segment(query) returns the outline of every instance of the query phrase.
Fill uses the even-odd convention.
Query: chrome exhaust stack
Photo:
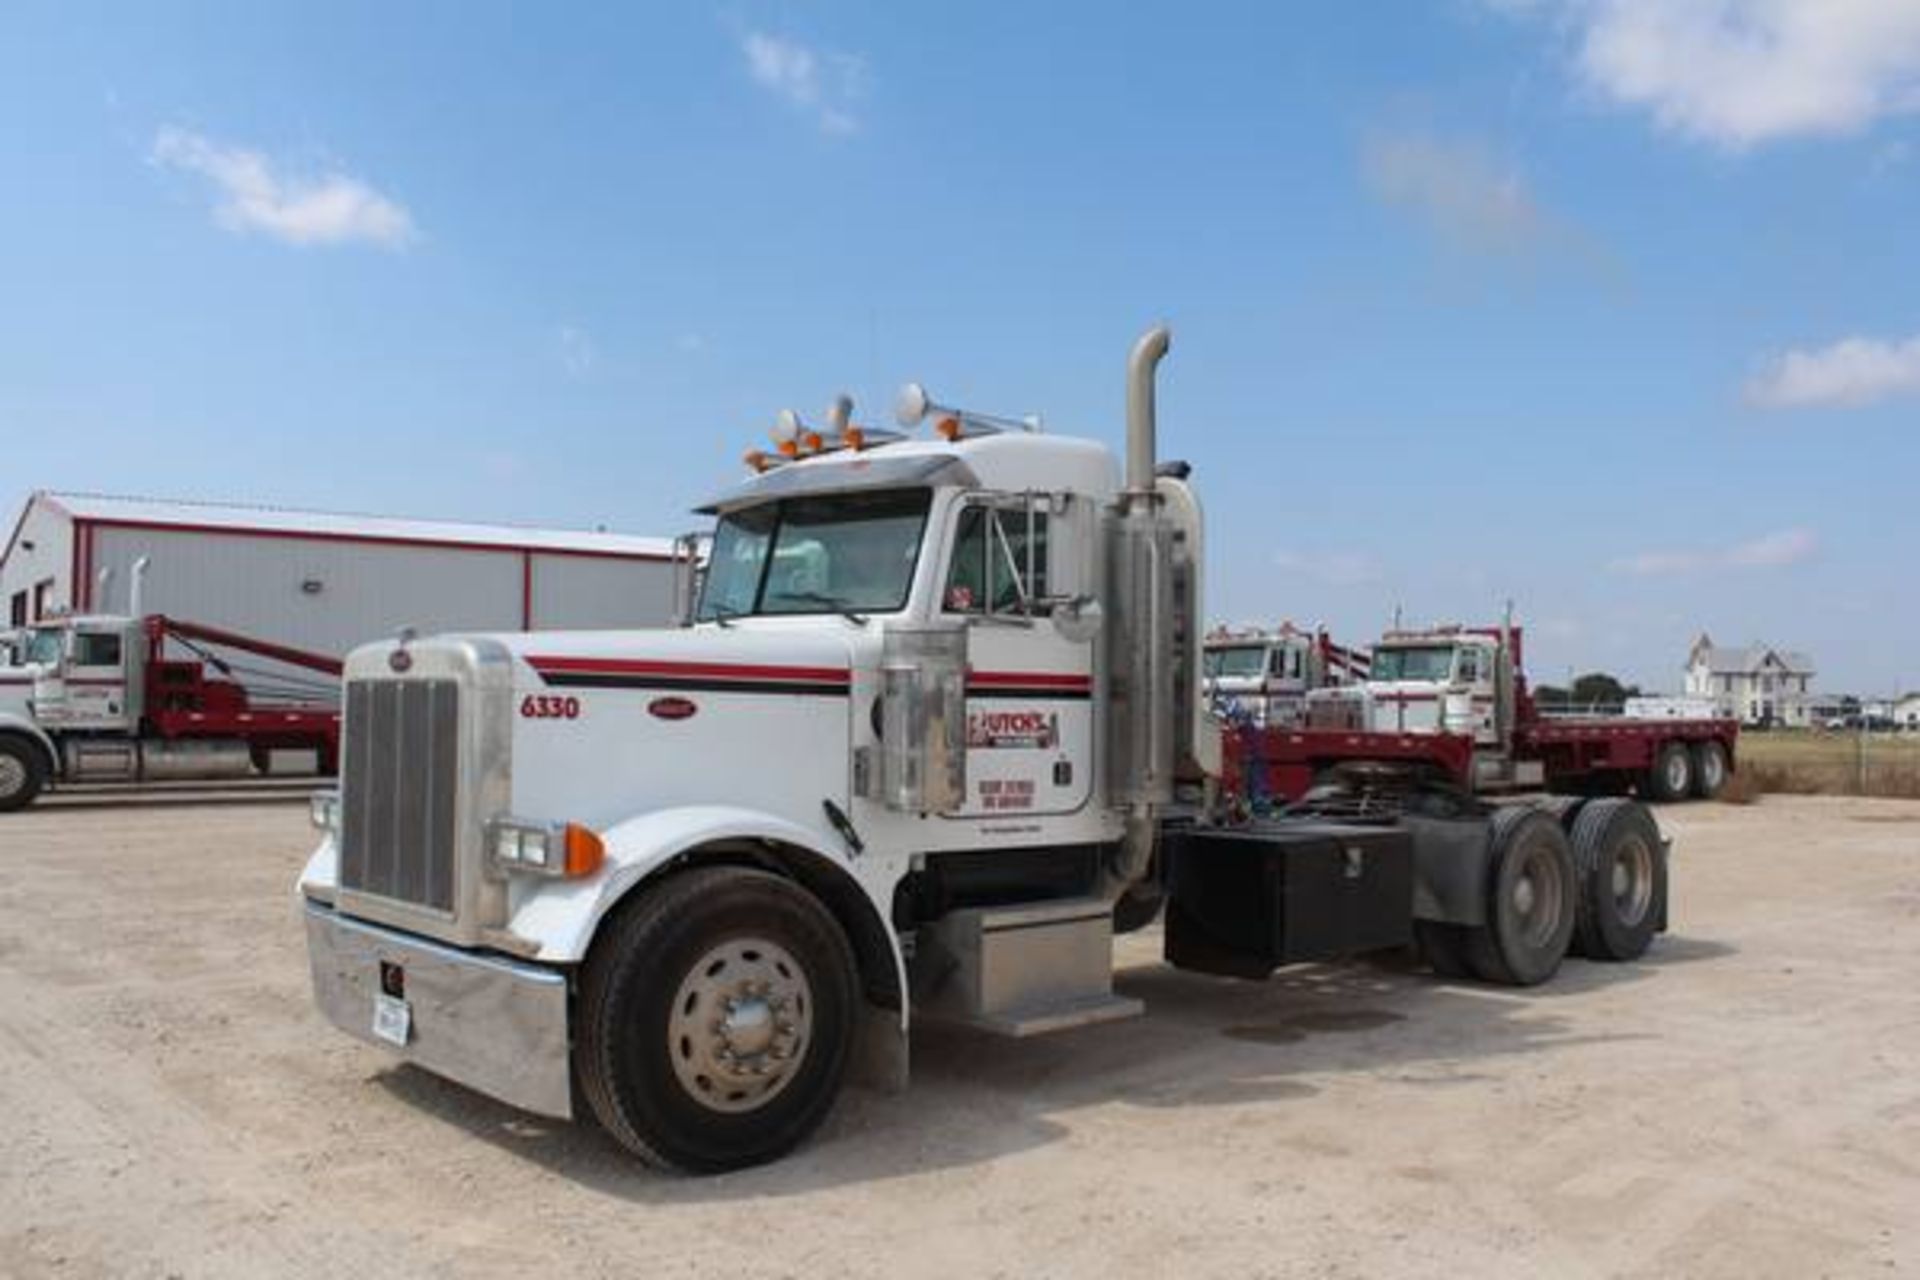
[[[1154,497],[1157,448],[1156,374],[1158,365],[1170,349],[1171,331],[1164,325],[1151,328],[1136,341],[1128,360],[1126,465],[1124,502],[1129,507]]]
[[[1107,694],[1106,717],[1107,779],[1110,803],[1126,811],[1126,833],[1108,870],[1108,895],[1115,898],[1146,875],[1156,840],[1157,811],[1174,799],[1176,731],[1174,529],[1163,513],[1156,482],[1156,369],[1170,348],[1171,332],[1163,326],[1149,330],[1135,343],[1128,362],[1128,427],[1123,488],[1108,523]]]

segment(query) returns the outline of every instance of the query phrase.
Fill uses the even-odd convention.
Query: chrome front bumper
[[[329,1020],[345,1032],[393,1051],[424,1069],[527,1111],[558,1118],[572,1117],[566,976],[553,969],[461,950],[340,915],[335,910],[309,901],[304,905],[315,1001]],[[373,1035],[376,998],[382,991],[382,963],[401,967],[410,1019],[406,1045],[402,1048]]]

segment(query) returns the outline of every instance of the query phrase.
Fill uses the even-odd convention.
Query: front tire
[[[16,811],[25,808],[40,794],[46,784],[46,761],[35,743],[14,736],[0,737],[0,813]]]
[[[859,998],[854,953],[831,913],[798,885],[766,871],[716,866],[675,874],[610,921],[584,968],[578,995],[576,1051],[581,1088],[596,1119],[619,1143],[651,1165],[693,1173],[715,1173],[766,1163],[791,1151],[823,1122],[837,1097],[850,1049]]]
[[[1465,931],[1465,956],[1474,973],[1484,981],[1509,986],[1535,986],[1553,977],[1567,953],[1575,926],[1577,907],[1576,869],[1566,835],[1552,814],[1525,806],[1498,808],[1492,816],[1491,859],[1485,924]]]

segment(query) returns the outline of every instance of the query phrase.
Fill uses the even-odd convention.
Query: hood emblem
[[[647,707],[649,714],[661,720],[679,721],[691,718],[698,710],[697,704],[688,698],[677,696],[663,696],[652,700]]]
[[[406,646],[416,637],[415,629],[411,627],[403,627],[398,631],[396,647],[389,653],[387,661],[390,669],[397,674],[404,674],[410,671],[413,665],[413,658]]]

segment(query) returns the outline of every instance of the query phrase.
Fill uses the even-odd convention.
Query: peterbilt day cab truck
[[[1543,710],[1528,686],[1523,664],[1524,630],[1510,621],[1484,628],[1453,626],[1389,631],[1374,649],[1367,679],[1308,692],[1304,724],[1281,731],[1237,731],[1229,746],[1243,776],[1258,775],[1250,789],[1283,799],[1297,798],[1335,769],[1369,770],[1375,778],[1401,773],[1483,794],[1535,789],[1574,794],[1637,794],[1659,802],[1714,798],[1734,768],[1739,725],[1732,719],[1709,716],[1555,715]]]
[[[340,661],[166,616],[81,615],[50,619],[20,631],[5,665],[0,665],[0,814],[24,808],[48,787],[71,783],[206,780],[244,777],[265,769],[271,750],[314,750],[321,773],[332,773],[340,720],[337,698],[323,688],[340,673]],[[232,671],[240,653],[315,673],[316,684],[292,689],[281,675],[277,688],[250,687]]]
[[[1323,628],[1308,632],[1285,622],[1276,628],[1239,628],[1219,626],[1208,632],[1203,643],[1203,690],[1212,709],[1226,722],[1263,728],[1300,726],[1305,722],[1308,695],[1314,690],[1338,686],[1367,676],[1368,654],[1336,644]]]
[[[1666,844],[1646,810],[1630,800],[1499,808],[1325,795],[1317,807],[1258,823],[1223,823],[1211,801],[1224,761],[1201,683],[1203,520],[1185,465],[1156,462],[1155,373],[1170,336],[1154,329],[1131,352],[1125,468],[1102,446],[902,395],[901,425],[935,424],[918,437],[854,426],[843,398],[820,431],[787,417],[775,455],[749,455],[752,475],[701,508],[716,518],[702,585],[681,627],[636,632],[432,637],[365,646],[349,656],[340,791],[314,798],[322,839],[299,880],[318,1007],[341,1029],[434,1072],[541,1116],[592,1118],[642,1160],[687,1171],[722,1171],[779,1157],[817,1127],[848,1078],[904,1085],[910,1021],[924,1018],[1017,1038],[1141,1013],[1112,983],[1112,935],[1165,913],[1165,957],[1183,969],[1257,979],[1286,964],[1417,943],[1436,971],[1520,986],[1547,980],[1572,946],[1595,960],[1636,958],[1665,924]]]

